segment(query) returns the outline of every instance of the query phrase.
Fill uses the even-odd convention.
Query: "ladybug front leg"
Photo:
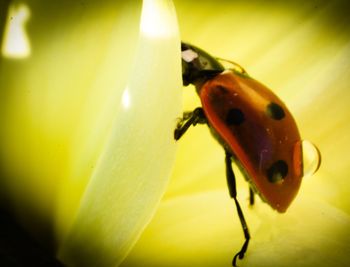
[[[175,140],[179,140],[182,136],[188,129],[191,125],[195,126],[197,124],[203,124],[207,123],[207,120],[204,113],[203,108],[199,107],[197,108],[191,112],[184,112],[183,117],[178,123],[174,132],[174,138]]]
[[[237,257],[239,257],[239,259],[243,259],[244,255],[247,250],[250,238],[250,233],[241,208],[239,203],[237,199],[237,194],[235,176],[233,171],[231,159],[232,159],[232,154],[226,150],[225,151],[226,155],[225,159],[226,167],[226,172],[227,182],[229,190],[230,196],[234,199],[237,211],[245,237],[245,241],[241,249],[238,253],[236,253],[233,259],[232,264],[234,266],[236,266]]]

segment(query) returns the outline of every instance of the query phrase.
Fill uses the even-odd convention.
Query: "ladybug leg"
[[[250,186],[249,188],[249,202],[250,206],[253,206],[255,202],[254,193],[254,192]]]
[[[182,136],[188,129],[191,125],[195,126],[197,124],[203,124],[207,123],[207,122],[203,109],[199,107],[190,112],[184,112],[183,117],[178,123],[174,132],[174,138],[175,140],[179,140]]]
[[[237,256],[239,259],[243,259],[244,255],[247,250],[250,238],[250,233],[241,208],[239,203],[237,199],[237,194],[235,176],[232,167],[232,161],[231,163],[232,154],[226,150],[225,151],[226,155],[225,159],[226,167],[226,174],[227,180],[230,196],[234,199],[237,211],[245,237],[245,241],[241,249],[234,257],[232,263],[233,266],[236,266]]]

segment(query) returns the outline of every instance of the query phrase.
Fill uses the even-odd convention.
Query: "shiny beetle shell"
[[[204,84],[197,88],[209,126],[220,143],[234,155],[237,162],[254,191],[273,208],[280,212],[284,212],[288,207],[296,195],[300,186],[302,178],[302,154],[300,134],[293,118],[286,106],[275,94],[262,84],[244,74],[233,71],[226,71],[208,80]]]

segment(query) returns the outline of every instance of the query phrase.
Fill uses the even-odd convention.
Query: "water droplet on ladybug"
[[[303,163],[303,176],[306,177],[313,175],[319,168],[321,163],[321,155],[319,150],[314,144],[307,140],[303,140],[301,143],[302,147]]]

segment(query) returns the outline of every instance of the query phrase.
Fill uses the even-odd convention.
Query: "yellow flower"
[[[283,99],[294,115],[301,131],[302,137],[317,144],[322,154],[322,164],[320,170],[313,176],[304,179],[300,192],[286,213],[278,214],[259,200],[253,208],[248,208],[248,186],[237,169],[238,195],[251,231],[252,238],[244,261],[238,261],[239,266],[348,266],[350,249],[350,181],[348,177],[350,167],[349,116],[350,90],[350,20],[346,1],[221,1],[179,1],[175,1],[182,39],[198,46],[216,56],[233,60],[245,67],[250,75],[266,84]],[[175,168],[170,185],[155,216],[121,266],[126,267],[146,266],[159,267],[163,266],[182,267],[230,266],[232,257],[242,245],[244,238],[234,205],[227,192],[224,168],[224,150],[213,140],[205,126],[197,126],[190,129],[180,141]],[[191,111],[200,104],[193,87],[184,88],[184,108]]]
[[[1,125],[0,136],[0,186],[2,202],[35,237],[53,250],[64,263],[71,266],[113,266],[122,261],[150,219],[165,190],[175,157],[175,143],[172,133],[181,112],[181,75],[180,42],[175,12],[172,2],[168,0],[122,1],[68,1],[6,1],[1,3],[1,54],[0,79],[1,83],[0,114]]]
[[[203,126],[194,127],[181,139],[170,184],[155,216],[151,218],[165,189],[175,154],[175,143],[171,136],[177,118],[180,114],[180,96],[183,91],[185,111],[201,105],[192,87],[181,88],[179,38],[174,10],[170,0],[144,0],[141,17],[141,1],[86,0],[82,1],[27,1],[5,1],[0,4],[1,55],[0,60],[0,175],[0,194],[2,202],[35,237],[53,250],[64,263],[75,266],[164,267],[230,266],[232,258],[243,243],[243,235],[233,202],[228,195],[224,170],[224,152]],[[234,60],[246,68],[250,75],[264,83],[283,99],[296,118],[303,138],[316,143],[322,154],[322,167],[315,175],[304,179],[299,195],[285,214],[278,214],[259,200],[252,209],[247,206],[248,186],[236,168],[239,196],[252,236],[248,251],[240,266],[347,266],[350,249],[350,207],[348,171],[350,167],[349,116],[350,53],[349,20],[346,1],[257,1],[187,1],[175,0],[175,5],[182,39],[198,46],[216,56]],[[137,242],[139,236],[151,219],[151,221]]]

